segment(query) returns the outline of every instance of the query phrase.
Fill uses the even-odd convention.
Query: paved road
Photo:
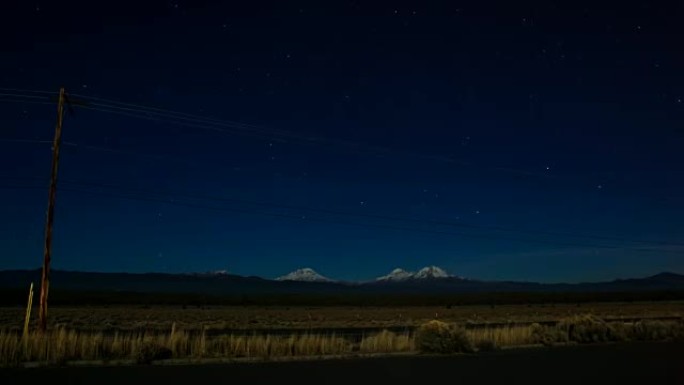
[[[684,344],[662,343],[634,344],[573,347],[500,352],[468,356],[434,357],[425,356],[295,362],[236,364],[193,366],[148,366],[69,368],[15,369],[0,371],[0,384],[103,384],[147,385],[158,384],[256,384],[340,384],[349,385],[372,384],[409,384],[413,385],[444,384],[568,384],[576,385],[591,384],[684,384]]]

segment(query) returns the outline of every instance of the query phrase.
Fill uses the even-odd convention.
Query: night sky
[[[56,118],[55,92],[64,85],[72,105],[65,116],[54,232],[53,269],[142,272],[195,272],[223,270],[238,274],[274,277],[305,266],[337,279],[366,280],[400,267],[410,270],[436,264],[457,275],[485,279],[581,281],[643,276],[665,271],[684,272],[684,4],[680,2],[462,2],[377,2],[279,1],[274,3],[193,1],[85,2],[9,1],[0,6],[0,164],[0,269],[35,268],[41,265],[52,140]]]

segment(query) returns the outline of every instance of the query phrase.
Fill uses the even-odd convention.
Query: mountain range
[[[283,276],[276,278],[277,281],[289,281],[312,282],[331,282],[334,281],[318,273],[310,268],[302,268],[294,271]]]
[[[299,269],[275,280],[251,276],[239,276],[222,271],[196,274],[130,273],[110,273],[52,270],[50,286],[52,290],[160,293],[194,293],[210,295],[287,294],[301,293],[328,294],[355,294],[372,293],[409,294],[413,293],[434,294],[520,292],[631,292],[654,291],[684,291],[684,275],[672,273],[662,273],[644,278],[622,279],[602,282],[580,283],[546,283],[503,281],[485,281],[452,276],[437,266],[428,266],[416,272],[394,269],[388,274],[368,282],[348,282],[334,281],[319,274],[310,268]],[[0,270],[0,289],[27,289],[30,283],[39,284],[41,271],[36,270]]]
[[[400,268],[396,268],[386,275],[376,278],[376,281],[381,282],[385,281],[398,282],[411,280],[432,279],[453,278],[443,269],[436,266],[427,266],[416,272],[409,272]],[[343,282],[341,281],[336,281],[320,274],[311,268],[306,268],[298,269],[275,279],[279,281],[320,282]]]
[[[397,268],[393,270],[387,275],[376,278],[376,281],[380,281],[399,282],[411,280],[431,279],[454,278],[464,279],[463,278],[450,275],[442,268],[435,266],[427,266],[416,272],[409,272],[400,268]]]

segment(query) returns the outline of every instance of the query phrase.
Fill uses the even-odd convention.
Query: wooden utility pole
[[[42,268],[39,315],[40,321],[40,330],[45,332],[47,325],[47,305],[49,286],[49,279],[51,254],[52,232],[52,228],[54,216],[54,210],[57,180],[61,135],[65,97],[65,91],[62,86],[59,93],[56,129],[52,148],[53,152],[51,173],[46,220],[44,255],[44,259]]]

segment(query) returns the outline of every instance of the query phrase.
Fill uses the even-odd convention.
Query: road
[[[567,384],[578,385],[591,383],[610,384],[684,384],[684,343],[634,343],[630,344],[517,350],[462,356],[412,356],[360,359],[211,365],[102,367],[73,368],[5,369],[0,371],[0,384],[110,384],[140,385],[161,384],[282,384],[342,384],[349,385],[372,384],[498,384]]]

